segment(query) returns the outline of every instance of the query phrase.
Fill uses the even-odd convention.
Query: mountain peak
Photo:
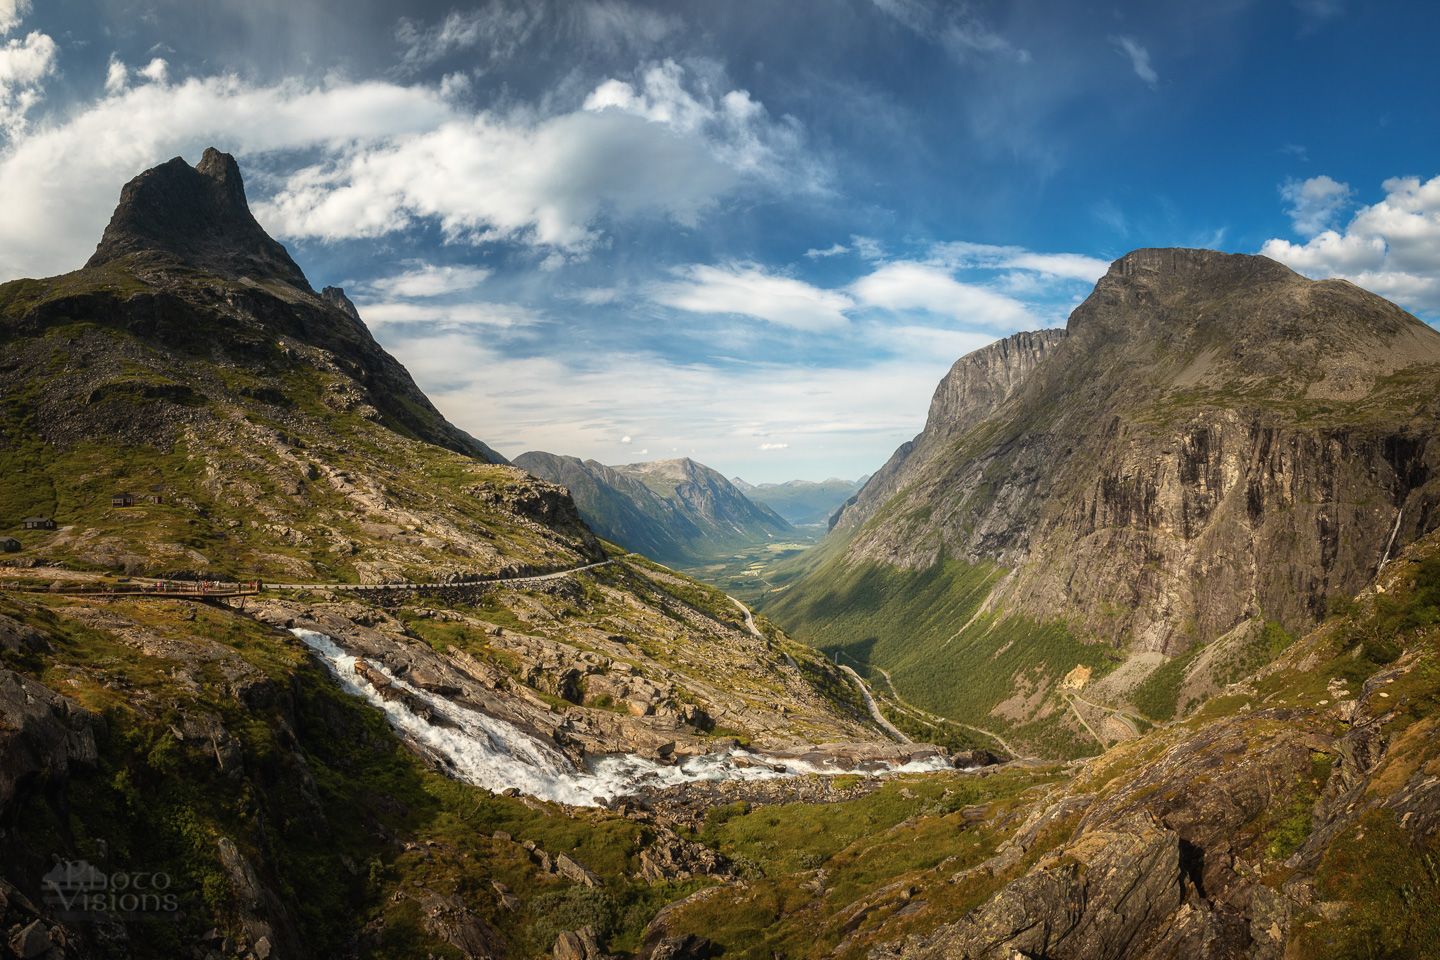
[[[93,268],[121,258],[139,255],[207,270],[223,276],[261,280],[278,280],[308,291],[309,283],[283,246],[266,234],[250,211],[239,167],[233,156],[210,147],[194,168],[179,156],[142,173],[126,184],[104,235],[86,266]]]

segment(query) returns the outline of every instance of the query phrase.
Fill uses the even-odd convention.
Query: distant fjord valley
[[[1440,918],[1440,333],[1396,305],[1345,280],[1309,280],[1268,257],[1176,248],[1135,250],[1114,261],[1062,327],[1013,334],[958,358],[935,389],[922,430],[861,479],[752,485],[687,458],[615,466],[546,451],[506,458],[450,421],[372,333],[345,290],[312,282],[252,213],[236,159],[212,147],[195,166],[177,157],[127,182],[93,257],[73,273],[0,285],[0,921],[0,956],[26,958],[776,958],[1435,958]],[[108,906],[136,876],[164,894]]]

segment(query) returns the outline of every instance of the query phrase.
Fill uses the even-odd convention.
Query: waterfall
[[[344,690],[379,708],[402,737],[444,759],[457,779],[497,792],[512,788],[541,799],[579,806],[591,806],[650,787],[665,787],[695,782],[729,780],[759,780],[813,774],[920,772],[949,769],[944,756],[873,770],[848,770],[826,767],[791,758],[770,757],[739,749],[689,758],[672,766],[635,755],[612,755],[594,759],[584,768],[577,767],[561,751],[510,723],[437,696],[411,684],[372,662],[394,688],[421,702],[448,722],[439,726],[413,712],[402,697],[388,700],[356,670],[356,659],[326,634],[297,628],[290,631],[320,658]]]

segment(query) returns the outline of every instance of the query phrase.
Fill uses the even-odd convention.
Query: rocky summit
[[[270,238],[251,215],[238,165],[232,156],[210,147],[194,168],[179,156],[138,176],[123,187],[119,203],[87,268],[97,268],[122,259],[149,266],[172,264],[214,274],[258,281],[276,280],[309,291],[308,281],[282,245]]]

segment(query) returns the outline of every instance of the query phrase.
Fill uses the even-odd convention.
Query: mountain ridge
[[[962,358],[937,391],[925,432],[901,448],[840,515],[813,568],[764,606],[801,637],[828,638],[862,662],[868,655],[855,645],[867,640],[899,678],[939,684],[936,658],[948,644],[975,643],[967,657],[994,647],[981,636],[1066,637],[1066,652],[1019,687],[1033,690],[1024,702],[988,695],[978,722],[1073,724],[1038,690],[1055,690],[1064,671],[1084,660],[1084,642],[1099,642],[1153,665],[1209,643],[1249,621],[1275,621],[1293,633],[1312,627],[1333,597],[1351,595],[1372,576],[1394,533],[1397,548],[1440,524],[1440,445],[1431,442],[1440,421],[1440,334],[1395,306],[1349,283],[1308,280],[1269,259],[1204,251],[1139,250],[1117,260],[1018,378],[1005,371],[1011,387],[950,409],[952,377],[972,369],[983,381],[996,354],[993,346]],[[926,626],[897,599],[923,583],[926,596],[954,600],[948,618]],[[881,621],[869,617],[866,597],[877,592],[896,603]],[[955,706],[935,689],[919,698],[931,710]],[[908,618],[918,636],[903,638],[892,625]]]

